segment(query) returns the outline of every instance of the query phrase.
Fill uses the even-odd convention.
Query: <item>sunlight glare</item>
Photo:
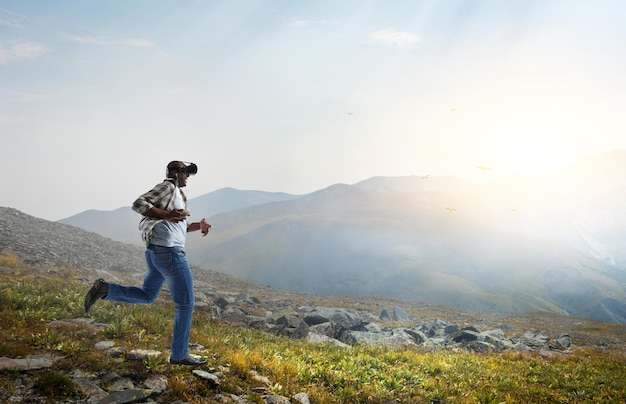
[[[523,176],[526,177],[533,177],[545,175],[563,166],[572,161],[565,148],[552,136],[539,130],[517,130],[503,138],[498,151],[499,170],[502,174]]]

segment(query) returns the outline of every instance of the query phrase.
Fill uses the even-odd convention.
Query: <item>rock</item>
[[[107,350],[107,355],[108,355],[113,358],[121,358],[125,353],[127,349],[127,348],[122,346],[120,347],[114,347]]]
[[[93,382],[81,377],[73,378],[73,382],[77,385],[80,391],[86,396],[93,399],[98,399],[98,400],[102,399],[108,395],[108,393]]]
[[[223,310],[229,305],[228,301],[224,298],[222,297],[218,297],[213,300],[213,303]]]
[[[153,391],[146,389],[127,389],[129,390],[117,391],[112,393],[98,402],[101,404],[123,404],[136,402],[140,400],[143,400],[149,397],[153,394]]]
[[[161,351],[142,349],[136,349],[129,351],[127,354],[127,358],[133,360],[142,360],[150,358],[155,358],[161,355]]]
[[[518,341],[528,346],[533,347],[548,347],[549,337],[539,334],[535,334],[531,331],[527,331],[520,337]]]
[[[62,357],[50,354],[46,354],[42,355],[31,355],[24,358],[13,359],[5,357],[0,357],[0,369],[14,369],[20,371],[49,368],[58,360],[62,358]]]
[[[296,339],[300,339],[304,338],[308,335],[309,329],[309,327],[305,321],[301,321],[297,328],[293,331],[292,336],[292,338]]]
[[[283,396],[277,395],[269,395],[264,398],[266,404],[290,404],[291,402],[289,398]]]
[[[561,349],[563,350],[572,347],[572,342],[570,336],[566,334],[564,334],[559,338],[555,340],[555,342],[557,349]]]
[[[410,320],[408,314],[403,309],[398,306],[394,306],[393,309],[393,315],[392,313],[393,320],[403,322],[408,321]]]
[[[424,333],[418,330],[409,329],[405,329],[405,331],[404,332],[411,336],[415,342],[415,343],[419,345],[422,344],[428,339]]]
[[[324,322],[329,321],[346,329],[351,329],[362,324],[363,322],[363,317],[355,311],[350,309],[325,307],[319,307],[306,306],[300,307],[297,310],[304,313],[306,317],[311,318],[315,317],[319,319],[320,322]]]
[[[268,320],[272,320],[265,317],[251,316],[247,316],[246,324],[251,328],[268,331],[270,329]]]
[[[192,371],[193,374],[202,379],[206,380],[211,384],[214,386],[219,386],[220,382],[218,377],[212,373],[203,370],[197,369],[196,369]]]
[[[116,380],[109,386],[109,390],[112,391],[120,391],[125,390],[132,389],[135,387],[131,379],[125,378],[121,378],[117,380]]]
[[[478,353],[487,354],[496,349],[494,346],[486,342],[477,340],[472,340],[466,344],[466,348]]]
[[[95,349],[100,350],[104,350],[109,349],[115,346],[115,342],[113,341],[100,341],[94,345]]]
[[[479,335],[480,334],[472,330],[467,329],[463,329],[456,333],[452,336],[452,340],[455,342],[466,342],[478,340]]]
[[[251,369],[250,373],[253,379],[266,385],[267,386],[271,385],[272,384],[270,380],[266,377],[258,374],[256,371],[252,370]]]
[[[382,328],[376,323],[370,323],[365,325],[365,331],[372,332],[382,332]]]
[[[149,389],[156,393],[160,393],[164,392],[167,388],[167,376],[158,374],[157,375],[153,375],[144,381],[144,386]]]
[[[293,396],[293,400],[297,403],[302,404],[310,404],[310,400],[308,395],[306,393],[302,392],[300,393],[298,393]]]
[[[293,315],[284,315],[280,317],[274,322],[278,325],[285,326],[283,327],[295,328],[299,325],[302,320],[302,319],[297,316]]]
[[[221,313],[222,320],[231,322],[236,323],[246,323],[247,313],[239,307],[233,307],[229,306]]]
[[[338,346],[346,348],[351,348],[351,345],[349,345],[338,340],[324,335],[313,332],[309,332],[307,336],[307,341],[311,343],[331,343]]]
[[[309,327],[309,332],[312,332],[330,337],[334,336],[334,327],[333,323],[329,322],[326,322],[315,325]]]

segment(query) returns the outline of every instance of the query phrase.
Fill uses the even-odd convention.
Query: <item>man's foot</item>
[[[200,366],[207,363],[207,361],[203,359],[190,355],[187,355],[186,357],[180,360],[174,360],[170,358],[169,363],[170,361],[170,364],[180,365],[193,366]]]
[[[108,283],[101,279],[97,279],[94,283],[92,287],[88,292],[85,297],[85,301],[84,306],[86,312],[88,313],[93,305],[96,301],[105,297],[108,295]]]

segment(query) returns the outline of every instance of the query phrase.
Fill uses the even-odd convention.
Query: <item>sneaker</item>
[[[105,297],[108,295],[108,283],[101,279],[97,279],[94,283],[92,287],[88,292],[85,297],[85,301],[84,306],[86,312],[88,313],[93,305],[96,301]]]
[[[207,363],[207,361],[203,359],[190,355],[187,355],[186,357],[180,360],[174,360],[170,358],[169,360],[170,364],[180,365],[193,366],[200,366]]]

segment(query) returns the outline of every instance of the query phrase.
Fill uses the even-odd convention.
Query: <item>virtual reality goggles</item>
[[[179,167],[169,168],[168,166],[167,170],[166,175],[168,175],[170,170],[171,171],[176,171],[188,176],[195,175],[197,172],[197,165],[193,163],[187,162],[182,162],[186,165],[183,167]]]

